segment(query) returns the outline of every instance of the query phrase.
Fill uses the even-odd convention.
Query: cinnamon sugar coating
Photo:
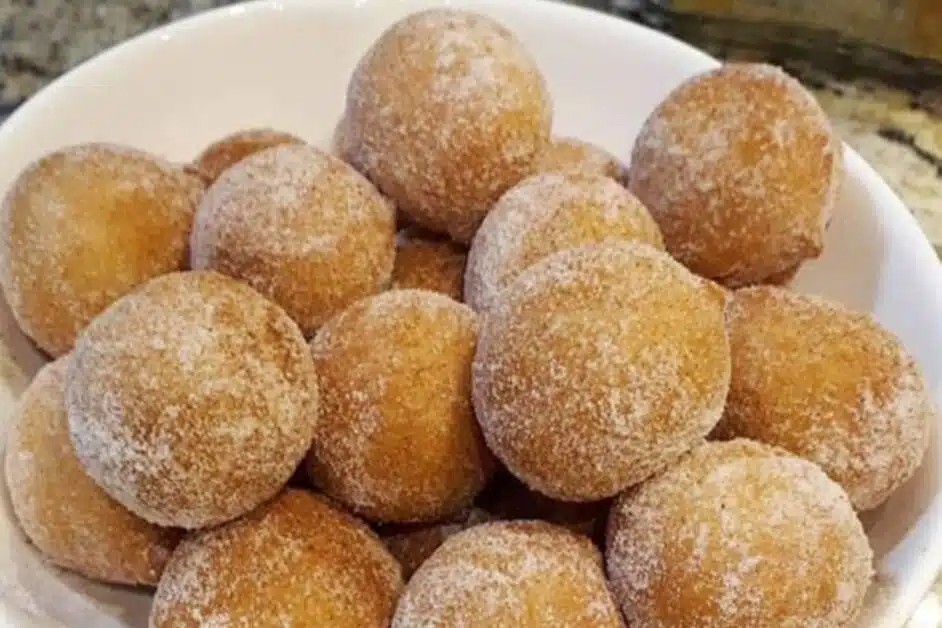
[[[450,537],[419,569],[405,588],[392,623],[391,628],[456,628],[466,626],[487,626],[491,628],[542,628],[546,626],[565,626],[569,628],[622,628],[624,624],[605,581],[601,557],[589,540],[548,523],[535,521],[485,523]]]
[[[306,144],[282,144],[247,157],[225,172],[207,192],[198,209],[191,239],[191,261],[194,269],[212,269],[244,281],[285,309],[308,337],[314,334],[319,326],[357,300],[384,289],[390,277],[395,249],[395,213],[391,204],[370,183],[346,163]]]
[[[627,183],[627,170],[622,162],[615,156],[599,146],[573,137],[554,137],[537,159],[534,172],[572,171],[599,174],[610,177],[622,184]]]
[[[648,117],[635,143],[629,172],[629,188],[639,197],[659,223],[669,252],[694,272],[731,287],[766,282],[770,277],[782,275],[808,259],[817,257],[822,252],[825,227],[833,211],[843,177],[843,149],[825,114],[805,87],[778,68],[762,64],[731,63],[683,82]]]
[[[532,172],[534,163],[549,141],[552,107],[546,83],[526,49],[508,29],[485,16],[460,9],[441,8],[422,11],[401,20],[385,31],[358,63],[348,86],[344,121],[340,124],[340,153],[397,203],[399,209],[414,223],[435,232],[448,234],[459,242],[468,243],[491,206],[504,191]]]
[[[0,204],[0,283],[19,327],[53,358],[68,353],[82,329],[112,302],[152,278],[185,267],[187,242],[202,186],[180,168],[142,151],[109,144],[85,144],[61,149],[34,162],[19,177]]]
[[[422,289],[442,293],[457,301],[462,301],[464,277],[467,258],[467,248],[448,239],[433,235],[416,228],[412,227],[401,230],[397,235],[396,257],[390,283],[392,289]]]
[[[313,363],[299,329],[282,310],[243,283],[209,271],[192,271],[158,277],[115,303],[90,325],[77,344],[67,376],[67,406],[70,434],[77,456],[90,476],[113,498],[144,519],[161,525],[196,528],[218,524],[242,515],[276,494],[285,485],[310,445],[317,416],[317,385]]]
[[[311,344],[323,400],[323,410],[308,459],[308,469],[314,484],[358,514],[376,521],[438,521],[467,507],[485,484],[493,467],[493,459],[484,444],[471,404],[471,363],[478,336],[478,317],[466,306],[438,293],[415,290],[394,290],[360,301],[323,327]]]
[[[279,628],[283,626],[321,626],[335,628],[385,628],[390,621],[402,584],[399,566],[368,527],[318,495],[295,489],[286,491],[243,518],[209,530],[197,532],[183,542],[173,556],[157,590],[150,618],[151,628],[197,628],[209,626],[251,626],[255,628]]]
[[[514,475],[545,495],[567,501],[596,501],[611,497],[663,469],[708,434],[721,416],[729,383],[730,357],[723,317],[725,297],[721,289],[693,275],[663,253],[640,243],[612,243],[563,251],[524,271],[485,319],[474,362],[473,402],[488,445]]]
[[[465,299],[477,311],[485,312],[494,306],[503,291],[527,268],[553,254],[570,248],[618,240],[638,241],[663,250],[663,239],[656,222],[637,198],[611,178],[601,174],[576,171],[552,171],[531,176],[514,186],[498,200],[475,235],[468,258],[465,281]]]
[[[728,442],[704,444],[683,457],[675,466],[616,500],[609,522],[606,564],[613,591],[630,626],[642,628],[720,628],[730,626],[775,626],[785,628],[850,628],[858,614],[873,574],[872,553],[863,529],[845,492],[815,465],[774,448],[742,439]]]
[[[192,168],[208,186],[214,183],[222,173],[250,155],[281,144],[303,144],[304,140],[292,134],[272,129],[261,128],[240,130],[219,139],[207,146],[196,158],[193,163]]]
[[[733,292],[728,311],[733,370],[728,404],[717,435],[745,437],[774,444],[817,463],[846,490],[858,511],[875,508],[915,473],[929,445],[930,427],[936,415],[921,371],[897,338],[867,314],[853,312],[840,305],[821,298],[772,287],[756,287]]]
[[[69,436],[65,402],[65,374],[69,358],[64,357],[43,367],[20,399],[12,420],[5,447],[5,476],[14,512],[25,534],[51,563],[72,570],[95,580],[132,585],[156,585],[168,559],[180,536],[180,531],[155,526],[137,517],[107,495],[85,472],[75,454]]]

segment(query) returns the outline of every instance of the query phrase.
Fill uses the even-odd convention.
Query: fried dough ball
[[[183,542],[173,556],[156,592],[150,620],[151,628],[195,628],[218,625],[269,628],[296,626],[343,628],[380,628],[389,625],[402,584],[399,566],[367,526],[329,503],[325,498],[293,488],[243,518],[214,529],[198,532]]]
[[[568,171],[573,171],[604,175],[616,180],[621,183],[627,181],[627,171],[623,163],[616,157],[604,149],[594,144],[571,137],[555,137],[547,146],[537,159],[535,166],[535,172]]]
[[[854,625],[872,576],[872,553],[863,529],[845,492],[814,464],[757,443],[739,440],[726,443],[706,443],[684,456],[676,466],[620,497],[613,507],[609,525],[606,563],[615,596],[630,626],[693,628],[716,626],[754,626],[844,628]]]
[[[382,290],[389,281],[395,254],[395,214],[393,206],[362,176],[342,161],[306,144],[285,144],[251,155],[226,171],[207,193],[198,209],[191,241],[191,258],[194,269],[213,269],[244,281],[285,309],[306,335],[311,336],[325,321],[359,299]]]
[[[636,240],[663,250],[663,241],[659,228],[645,207],[626,189],[609,177],[600,174],[576,172],[548,172],[529,177],[510,190],[496,203],[476,234],[469,253],[465,281],[465,299],[473,309],[483,312],[490,310],[499,299],[500,295],[522,272],[535,263],[559,251],[609,240]]]
[[[814,97],[796,80],[776,68],[764,64],[732,63],[692,78],[675,89],[648,118],[634,146],[629,175],[629,188],[639,197],[659,223],[669,252],[694,272],[731,287],[760,283],[822,253],[825,226],[834,208],[843,175],[842,144]]]
[[[147,153],[115,145],[87,144],[61,149],[38,160],[21,174],[0,205],[0,283],[18,325],[42,350],[55,357],[69,353],[78,334],[90,320],[118,298],[153,277],[184,268],[187,243],[200,190],[195,180],[178,168]]]
[[[323,410],[308,459],[308,470],[315,485],[357,513],[373,520],[406,522],[439,520],[466,508],[488,480],[494,461],[484,445],[471,405],[471,363],[477,339],[478,321],[471,309],[441,294],[416,290],[395,290],[362,300],[323,327],[311,344],[322,395]]]
[[[418,626],[435,626],[441,628],[477,627],[498,628],[543,628],[547,626],[564,626],[568,628],[620,628],[624,625],[606,583],[599,553],[589,540],[543,521],[486,523],[449,537],[418,570],[405,588],[392,623],[392,628],[412,628]]]
[[[450,240],[432,235],[415,228],[409,228],[397,233],[397,242],[396,257],[391,279],[391,288],[396,289],[422,289],[442,293],[458,301],[462,300],[464,276],[467,254],[466,248]]]
[[[276,494],[283,487],[310,445],[317,413],[317,383],[312,359],[299,329],[281,309],[244,284],[214,272],[195,271],[158,277],[112,305],[87,328],[76,345],[68,374],[67,405],[71,439],[83,467],[110,496],[145,520],[162,525],[195,528],[218,524],[244,514]]]
[[[178,531],[156,527],[138,518],[110,498],[85,473],[75,455],[70,441],[66,415],[64,377],[67,365],[67,357],[42,367],[22,397],[12,418],[5,451],[5,475],[14,512],[28,538],[52,563],[96,580],[131,585],[155,585],[179,537]]]
[[[929,444],[929,432],[936,413],[919,368],[896,337],[878,325],[870,315],[855,312],[820,298],[771,287],[755,287],[734,292],[728,311],[733,370],[728,406],[717,433],[727,436],[742,436],[776,445],[818,464],[849,493],[852,502],[859,511],[877,507],[917,471]]]
[[[304,144],[304,140],[292,134],[271,129],[249,129],[238,131],[216,141],[206,147],[194,161],[193,168],[207,185],[215,182],[223,172],[250,155],[272,147],[284,144]]]
[[[468,528],[490,519],[490,514],[476,508],[469,511],[466,515],[449,522],[430,524],[394,524],[382,527],[379,534],[390,553],[397,559],[402,567],[404,578],[408,581],[418,568],[450,537]]]
[[[360,61],[350,81],[341,136],[341,154],[396,202],[400,210],[418,226],[450,235],[458,241],[468,243],[489,209],[504,191],[532,172],[534,163],[549,141],[552,113],[550,95],[540,71],[520,41],[506,28],[485,16],[459,9],[439,8],[419,12],[401,20],[385,31]]]
[[[709,433],[720,418],[728,388],[730,371],[729,349],[723,320],[725,296],[720,288],[695,276],[665,254],[643,244],[625,242],[570,249],[534,265],[517,279],[485,318],[474,363],[473,400],[487,444],[508,469],[531,488],[553,498],[566,501],[596,501],[611,497],[661,470]]]

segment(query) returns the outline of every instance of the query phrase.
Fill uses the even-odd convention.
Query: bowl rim
[[[70,88],[107,65],[121,63],[127,56],[156,51],[161,44],[185,33],[192,34],[234,19],[247,19],[269,12],[303,11],[313,13],[331,10],[378,10],[377,6],[394,4],[415,10],[430,6],[466,7],[486,12],[490,7],[508,9],[506,0],[250,0],[244,3],[215,7],[141,32],[95,54],[59,76],[24,101],[0,126],[0,149],[28,120],[61,102]],[[884,606],[885,614],[872,624],[872,628],[889,628],[902,626],[930,590],[942,570],[942,492],[941,490],[892,553],[906,545],[905,553],[923,556],[907,575],[905,586],[896,586],[892,600]],[[933,299],[942,312],[942,264],[915,217],[881,177],[856,151],[844,144],[847,176],[855,176],[871,195],[877,212],[894,230],[894,236],[906,241],[911,248],[909,253],[925,269],[937,268],[919,278],[927,298]],[[647,39],[655,46],[672,49],[689,57],[692,63],[720,63],[714,57],[670,35],[610,13],[560,0],[515,0],[513,10],[525,12],[553,12],[560,18],[577,19],[588,26],[612,33],[633,31],[631,36]],[[0,619],[13,618],[17,623],[28,614],[0,590]],[[29,615],[28,626],[61,626],[58,622]],[[0,448],[5,446],[5,434],[0,431]],[[940,431],[940,421],[938,413],[933,430]],[[933,391],[937,402],[942,396],[942,391]],[[936,447],[942,451],[942,441]],[[942,470],[936,475],[942,479]]]

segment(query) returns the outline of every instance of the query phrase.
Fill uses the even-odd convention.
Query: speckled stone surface
[[[834,90],[817,90],[817,96],[846,140],[876,169],[905,202],[917,218],[937,251],[942,251],[942,118],[910,105],[908,94],[886,88],[865,89],[852,85],[843,85]]]
[[[0,102],[8,103],[21,100],[69,68],[104,49],[152,27],[211,7],[229,4],[233,0],[0,0]]]

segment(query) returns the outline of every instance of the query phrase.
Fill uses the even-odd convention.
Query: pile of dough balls
[[[548,84],[520,39],[488,17],[455,8],[416,12],[387,29],[355,66],[332,150],[321,150],[293,133],[263,128],[240,130],[212,143],[190,163],[176,164],[135,149],[98,143],[63,148],[28,166],[7,194],[0,210],[0,284],[20,328],[51,358],[20,399],[7,440],[4,469],[12,505],[25,536],[50,563],[102,582],[156,587],[150,627],[313,626],[328,628],[807,626],[846,628],[860,612],[871,580],[873,555],[857,513],[880,506],[917,471],[926,450],[934,410],[918,366],[897,338],[868,316],[782,286],[806,260],[818,256],[843,178],[841,144],[809,92],[779,69],[759,64],[728,64],[687,80],[667,96],[643,125],[628,166],[599,146],[552,132],[553,109]]]

